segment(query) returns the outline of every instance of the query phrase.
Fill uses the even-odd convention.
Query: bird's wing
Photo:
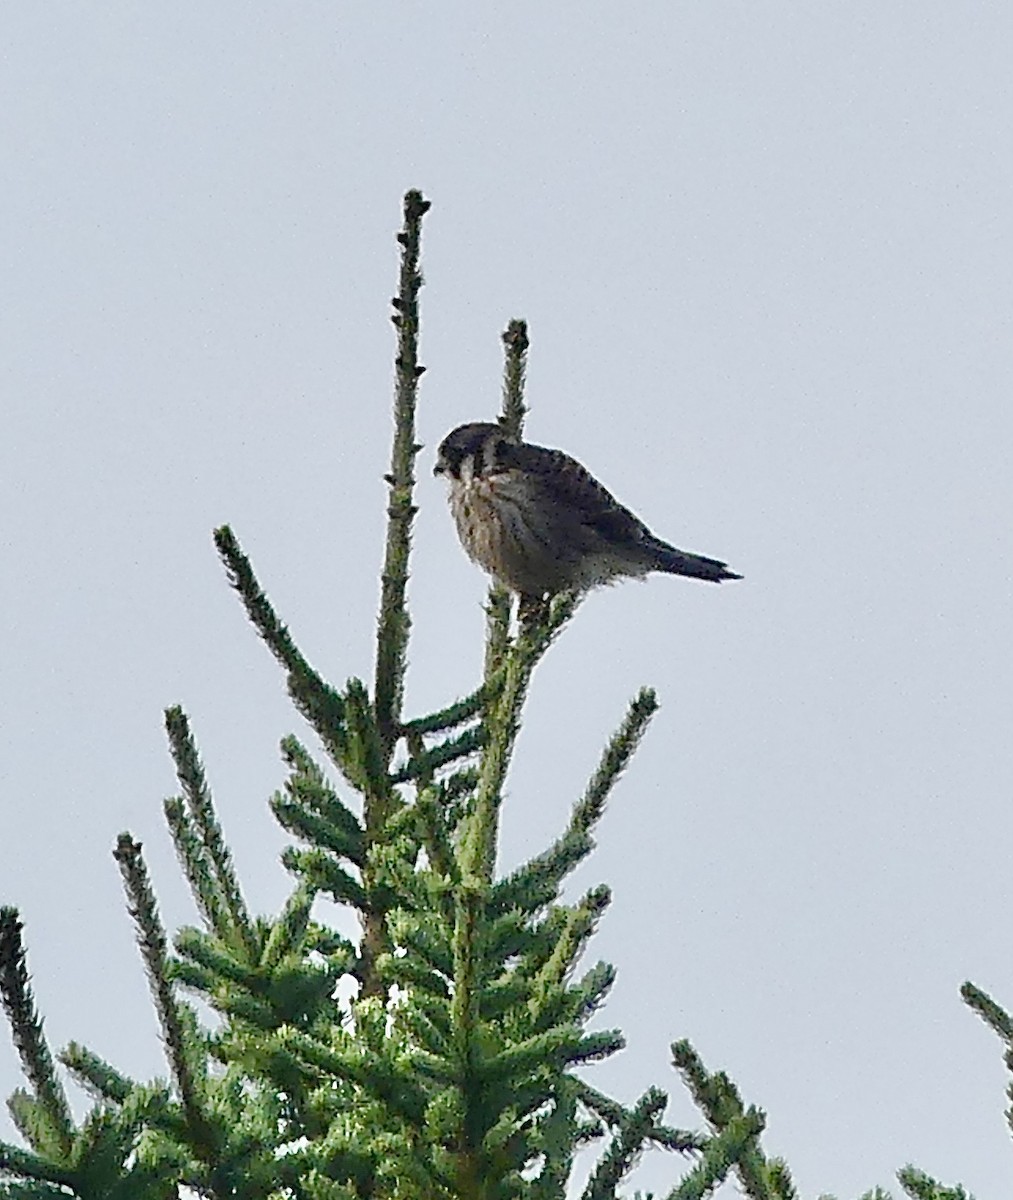
[[[562,451],[522,443],[509,449],[509,461],[536,482],[548,499],[579,519],[581,523],[592,528],[607,541],[618,542],[638,541],[650,536],[648,529],[577,461]]]

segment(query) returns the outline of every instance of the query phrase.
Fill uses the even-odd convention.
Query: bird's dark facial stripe
[[[444,473],[455,479],[460,479],[463,472],[481,477],[502,465],[503,450],[511,444],[497,424],[481,422],[463,425],[452,431],[440,445],[435,473]]]
[[[476,464],[476,474],[483,476],[490,475],[509,466],[511,443],[498,431],[489,436],[483,445],[481,454]]]

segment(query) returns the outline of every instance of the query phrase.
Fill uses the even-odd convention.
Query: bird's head
[[[440,445],[433,474],[443,475],[453,480],[469,479],[486,475],[509,464],[509,449],[518,443],[501,425],[487,422],[477,422],[463,425],[453,430]]]

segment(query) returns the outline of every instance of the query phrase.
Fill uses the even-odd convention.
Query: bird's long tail
[[[742,576],[727,570],[727,564],[718,560],[681,551],[657,538],[652,545],[653,569],[665,572],[715,582],[740,579]]]

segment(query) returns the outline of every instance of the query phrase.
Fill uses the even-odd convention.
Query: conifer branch
[[[365,857],[364,833],[360,820],[339,797],[324,777],[323,771],[297,739],[290,735],[281,740],[282,757],[293,773],[284,786],[292,803],[316,814],[331,828],[334,842],[345,847],[341,852],[357,865],[361,865]]]
[[[319,953],[333,968],[337,964],[342,964],[342,971],[350,955],[354,954],[354,946],[350,940],[331,929],[311,920],[305,932],[306,951]]]
[[[372,799],[385,801],[385,809],[389,809],[391,791],[386,773],[389,756],[381,742],[378,720],[365,688],[360,680],[353,678],[348,681],[345,692],[346,712],[350,755],[356,766],[361,788],[365,794],[367,807]]]
[[[477,767],[469,766],[457,770],[439,784],[443,803],[450,809],[464,798],[469,797],[474,791],[478,784],[479,774]]]
[[[397,352],[395,362],[395,432],[388,483],[388,521],[377,642],[375,681],[375,706],[380,739],[387,762],[392,754],[399,727],[410,622],[405,601],[412,527],[416,510],[413,502],[415,457],[421,448],[416,442],[415,421],[418,380],[425,369],[418,364],[419,317],[418,294],[424,281],[419,268],[422,218],[431,206],[419,191],[411,190],[404,196],[404,224],[397,238],[402,248],[398,294],[392,302],[395,312],[392,318],[397,330]]]
[[[576,986],[569,988],[564,995],[560,1010],[562,1016],[582,1024],[589,1020],[603,1002],[614,985],[617,975],[615,967],[609,963],[601,961],[588,971]]]
[[[142,855],[142,845],[124,832],[119,837],[114,855],[120,867],[130,914],[135,924],[137,937],[159,1023],[165,1040],[169,1064],[189,1126],[196,1138],[207,1148],[213,1140],[200,1103],[200,1091],[190,1059],[183,1022],[168,979],[168,961],[166,940]]]
[[[68,1169],[60,1167],[38,1155],[6,1142],[0,1142],[0,1175],[5,1176],[9,1174],[40,1183],[57,1185],[54,1189],[45,1188],[31,1189],[27,1186],[6,1182],[0,1185],[3,1189],[0,1194],[5,1200],[23,1197],[27,1200],[57,1200],[70,1194],[62,1189],[72,1189],[75,1182],[75,1173]],[[24,1096],[23,1092],[14,1094]]]
[[[625,1049],[627,1044],[624,1034],[618,1029],[605,1030],[583,1035],[578,1046],[568,1053],[566,1060],[568,1066],[578,1066],[589,1063],[601,1061]]]
[[[713,1129],[720,1133],[750,1113],[757,1112],[762,1122],[763,1114],[752,1108],[745,1110],[738,1090],[724,1072],[709,1073],[689,1042],[685,1040],[672,1045],[673,1062],[682,1075],[694,1098]],[[745,1195],[751,1200],[790,1200],[794,1193],[794,1186],[786,1165],[779,1160],[768,1163],[758,1143],[754,1142],[743,1149],[736,1163],[737,1172]]]
[[[417,997],[413,996],[412,1010],[416,1009],[423,1014],[427,1023],[433,1028],[445,1044],[443,1050],[439,1051],[449,1062],[453,1057],[451,1041],[452,1035],[450,1009],[446,995],[438,996],[426,991],[420,991]]]
[[[722,1130],[733,1117],[741,1114],[742,1106],[737,1092],[723,1073],[709,1073],[695,1050],[687,1040],[682,1040],[671,1045],[673,1064],[682,1076],[696,1103],[715,1130]]]
[[[702,1200],[723,1183],[728,1174],[763,1130],[764,1122],[762,1114],[751,1108],[744,1114],[735,1118],[716,1136],[709,1139],[698,1164],[669,1195],[668,1200]]]
[[[449,1030],[442,1028],[421,1005],[413,1004],[403,1013],[401,1019],[405,1027],[427,1055],[432,1056],[426,1060],[431,1063],[437,1061],[447,1064],[451,1063],[454,1058]]]
[[[217,1003],[221,978],[217,973],[201,965],[179,957],[167,964],[167,975],[171,982],[178,984],[206,999],[215,997]]]
[[[446,819],[444,806],[441,802],[445,794],[442,788],[431,786],[426,788],[419,794],[415,807],[421,837],[431,869],[439,876],[449,881],[452,886],[460,883],[460,876],[449,824]]]
[[[230,526],[224,525],[215,530],[213,535],[217,550],[226,568],[230,584],[239,595],[252,623],[280,664],[291,674],[300,673],[310,670],[307,662],[294,643],[287,627],[278,618],[271,604],[256,578],[249,561]]]
[[[413,998],[415,992],[422,992],[441,1002],[447,1000],[449,991],[447,981],[452,972],[447,971],[447,976],[437,972],[431,965],[417,959],[396,957],[390,953],[385,953],[379,961],[385,982],[395,983],[400,987],[413,990]]]
[[[546,851],[532,859],[495,884],[490,903],[490,910],[495,913],[506,912],[519,907],[528,912],[534,912],[552,902],[558,893],[560,883],[592,849],[590,836],[585,832],[574,830],[573,825]]]
[[[511,606],[510,593],[500,584],[492,583],[489,588],[485,607],[486,617],[486,640],[484,674],[487,680],[495,676],[502,670],[510,645],[510,628]]]
[[[217,890],[239,942],[244,946],[251,961],[255,961],[259,951],[253,931],[250,915],[242,894],[230,852],[218,821],[203,765],[186,715],[178,705],[165,710],[165,726],[180,785],[189,811],[191,821],[197,832]]]
[[[1009,1047],[1013,1047],[1013,1019],[1002,1007],[983,991],[970,982],[965,982],[961,988],[961,995],[965,1002]]]
[[[651,1088],[642,1096],[633,1109],[624,1114],[612,1143],[588,1182],[583,1194],[583,1200],[614,1200],[618,1186],[634,1167],[642,1152],[658,1116],[667,1105],[667,1095],[659,1089]]]
[[[658,1124],[649,1131],[649,1139],[658,1146],[665,1149],[681,1153],[689,1153],[703,1148],[706,1144],[706,1138],[699,1134],[689,1131],[667,1126],[662,1124]]]
[[[524,627],[510,647],[502,666],[503,678],[502,690],[486,714],[486,743],[483,750],[474,805],[462,843],[462,871],[490,883],[493,877],[497,848],[498,812],[502,797],[502,788],[520,725],[520,716],[533,670],[575,611],[577,598],[569,593],[562,593],[553,598],[542,620]]]
[[[564,982],[583,952],[584,947],[596,928],[597,924],[611,900],[610,890],[604,886],[599,886],[588,893],[567,915],[566,923],[551,955],[537,975],[532,987],[531,1008],[536,1021],[554,1020],[565,1003]]]
[[[280,622],[230,527],[226,525],[214,531],[215,544],[226,569],[230,584],[239,595],[249,618],[265,643],[288,674],[287,681],[289,694],[299,711],[319,736],[339,769],[346,772],[347,754],[343,697],[314,671],[296,647],[286,626]]]
[[[424,1123],[427,1099],[425,1092],[403,1062],[396,1063],[370,1052],[367,1047],[330,1048],[309,1035],[288,1027],[279,1031],[278,1040],[281,1046],[294,1054],[309,1066],[321,1072],[358,1085],[385,1105],[393,1113],[417,1127]]]
[[[943,1185],[924,1172],[913,1167],[908,1166],[898,1171],[898,1179],[912,1200],[973,1200],[961,1185],[950,1187]]]
[[[624,1106],[599,1091],[583,1080],[576,1080],[577,1095],[583,1105],[598,1116],[611,1128],[619,1128],[625,1119],[628,1111]],[[650,1140],[665,1148],[685,1153],[702,1150],[706,1146],[708,1138],[693,1132],[671,1128],[657,1123],[649,1132]]]
[[[505,911],[519,905],[530,911],[549,903],[555,896],[562,881],[595,848],[591,831],[602,816],[610,793],[635,752],[658,705],[653,689],[643,688],[631,703],[621,726],[612,737],[582,797],[575,805],[566,831],[549,849],[532,859],[495,885],[491,903],[494,911]]]
[[[495,679],[490,686],[490,682],[485,682],[475,691],[441,710],[423,717],[413,719],[402,726],[402,735],[406,737],[428,735],[456,727],[480,715],[491,694],[495,694],[497,685]]]
[[[565,927],[570,910],[559,905],[549,919],[541,922],[532,921],[529,915],[519,909],[506,912],[491,920],[487,903],[483,923],[482,938],[484,959],[493,967],[503,969],[510,960],[524,955],[525,977],[533,976],[536,963],[539,970],[552,954]],[[530,978],[524,978],[524,986],[531,988]]]
[[[454,924],[449,925],[452,934],[448,937],[448,924],[439,915],[431,910],[415,911],[400,908],[391,915],[392,932],[397,943],[414,951],[414,957],[421,960],[427,971],[437,973],[444,980],[454,980],[457,970],[453,937]],[[458,897],[454,894],[455,907],[453,917],[457,914]],[[441,994],[447,994],[446,984],[441,982]],[[396,962],[408,964],[409,959],[397,958]]]
[[[284,829],[314,846],[323,847],[360,868],[363,864],[363,839],[360,831],[358,836],[350,836],[347,830],[318,812],[314,812],[308,803],[288,798],[282,793],[276,793],[269,802],[272,812]]]
[[[572,1170],[576,1145],[575,1132],[577,1128],[577,1089],[575,1080],[569,1077],[559,1080],[550,1110],[541,1119],[536,1126],[537,1138],[535,1146],[544,1156],[543,1168],[531,1184],[531,1200],[553,1200],[565,1194]]]
[[[613,788],[639,746],[650,720],[659,707],[656,693],[651,688],[642,688],[631,703],[620,727],[611,738],[603,754],[598,767],[588,784],[583,796],[574,809],[570,828],[574,833],[590,831],[603,814],[606,802]],[[593,840],[588,849],[593,848]]]
[[[574,1079],[577,1090],[577,1094],[582,1106],[594,1117],[589,1123],[597,1126],[598,1131],[596,1136],[600,1137],[606,1128],[618,1128],[622,1121],[627,1110],[622,1104],[591,1086],[586,1080]],[[704,1139],[700,1136],[699,1140],[701,1147]]]
[[[93,1051],[72,1041],[58,1056],[63,1065],[72,1073],[78,1083],[98,1099],[120,1104],[127,1098],[136,1085]]]
[[[15,1127],[29,1146],[42,1146],[52,1142],[48,1119],[38,1099],[24,1088],[18,1088],[8,1097],[7,1104],[8,1112]]]
[[[613,1030],[582,1034],[571,1026],[557,1026],[514,1043],[498,1053],[487,1057],[482,1064],[482,1080],[515,1080],[531,1074],[548,1065],[561,1069],[603,1059],[625,1048],[625,1039],[619,1031]]]
[[[998,1035],[1005,1045],[1004,1062],[1013,1073],[1013,1020],[1007,1011],[983,991],[968,981],[961,986],[961,994],[966,1004]],[[1007,1123],[1013,1130],[1013,1104],[1006,1112]],[[1013,1082],[1007,1089],[1007,1094],[1013,1101]]]
[[[462,1074],[469,1073],[474,1064],[475,1046],[479,1015],[478,976],[478,942],[482,903],[481,889],[472,882],[464,882],[456,891],[456,916],[452,943],[454,985],[450,1011],[450,1022],[457,1066]]]
[[[735,1168],[742,1186],[743,1194],[751,1200],[788,1200],[795,1195],[793,1182],[785,1164],[778,1159],[775,1170],[767,1161],[757,1141],[753,1140],[741,1153]]]
[[[360,914],[369,912],[368,898],[364,887],[339,865],[327,851],[312,847],[306,848],[287,847],[282,854],[283,865],[290,871],[300,876],[312,890],[330,895],[337,905],[347,903],[358,909]]]
[[[467,729],[455,736],[413,755],[407,762],[393,772],[391,778],[393,783],[400,783],[429,778],[443,766],[476,753],[485,743],[485,732],[481,726]]]
[[[210,865],[202,844],[185,810],[183,801],[179,798],[170,798],[163,802],[163,811],[174,845],[178,860],[189,885],[196,904],[209,927],[223,937],[227,936],[231,931],[224,899],[211,873]]]
[[[35,1101],[44,1120],[43,1138],[33,1148],[54,1158],[66,1160],[70,1154],[74,1136],[74,1126],[65,1092],[56,1074],[55,1066],[44,1034],[42,1018],[38,1015],[27,969],[23,935],[23,925],[15,908],[3,905],[0,909],[0,997],[25,1074],[33,1090]]]
[[[182,927],[172,940],[177,953],[204,968],[208,977],[220,983],[228,981],[248,988],[257,976],[255,970],[245,963],[239,962],[220,943],[200,930],[190,927]],[[172,964],[168,964],[166,974],[170,977],[176,973]]]
[[[766,1179],[772,1194],[777,1200],[798,1200],[798,1193],[786,1162],[782,1158],[775,1157],[766,1161]]]

